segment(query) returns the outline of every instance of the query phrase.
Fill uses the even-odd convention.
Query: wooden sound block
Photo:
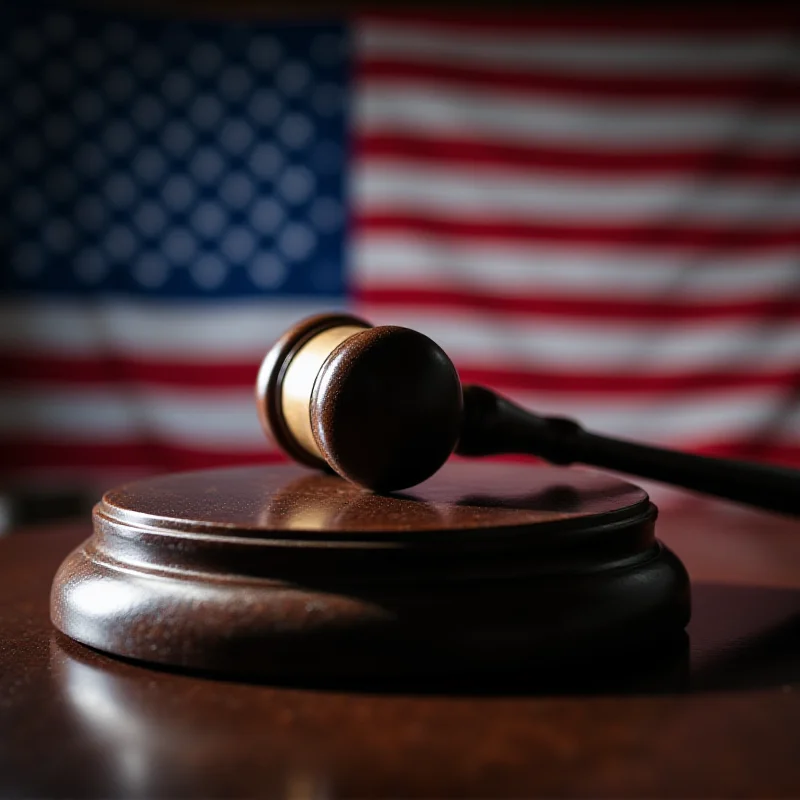
[[[689,580],[681,562],[653,536],[656,511],[641,488],[599,473],[550,467],[451,463],[427,481],[402,495],[379,496],[336,477],[293,466],[247,467],[169,475],[136,482],[108,492],[94,510],[94,535],[65,560],[52,585],[51,614],[55,627],[76,640],[112,654],[172,666],[251,676],[367,677],[479,673],[601,661],[615,653],[643,651],[682,634],[689,617]]]

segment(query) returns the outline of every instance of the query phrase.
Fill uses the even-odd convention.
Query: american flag
[[[453,357],[464,381],[486,383],[536,411],[571,415],[598,432],[703,452],[800,465],[800,15],[780,10],[538,12],[512,16],[380,15],[320,23],[249,19],[173,19],[14,3],[3,8],[0,33],[0,441],[5,482],[108,483],[143,473],[280,459],[259,428],[251,394],[258,363],[278,334],[305,314],[348,307],[376,323],[406,324],[430,335]]]

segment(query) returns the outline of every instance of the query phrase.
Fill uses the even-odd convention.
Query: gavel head
[[[261,363],[256,386],[256,402],[261,425],[285,452],[303,464],[320,468],[328,467],[353,482],[376,491],[393,491],[413,486],[436,473],[456,447],[461,426],[463,407],[461,384],[453,364],[440,347],[421,333],[395,326],[374,327],[352,315],[336,314],[311,317],[297,324],[280,338]]]

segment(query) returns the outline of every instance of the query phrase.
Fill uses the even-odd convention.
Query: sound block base
[[[404,495],[376,496],[335,477],[290,466],[249,467],[171,475],[141,481],[107,493],[94,510],[94,535],[65,560],[52,583],[51,615],[54,626],[77,641],[119,656],[175,667],[260,678],[359,678],[460,675],[574,667],[647,652],[681,636],[690,614],[688,575],[679,560],[654,537],[656,511],[642,489],[608,476],[581,470],[477,464],[449,464],[437,475]]]

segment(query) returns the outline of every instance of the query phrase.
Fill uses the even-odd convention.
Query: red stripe
[[[253,361],[199,364],[166,360],[141,360],[121,355],[100,358],[31,353],[23,355],[0,354],[0,371],[6,383],[14,382],[37,385],[115,385],[128,387],[140,384],[154,386],[223,391],[254,386],[258,367]]]
[[[133,442],[103,443],[76,441],[69,442],[38,439],[33,437],[11,439],[0,439],[1,445],[0,470],[7,472],[43,468],[61,469],[104,468],[126,470],[141,470],[160,472],[210,468],[235,465],[279,463],[286,460],[282,453],[268,450],[266,446],[263,452],[222,451],[195,449],[156,440],[145,440]]]
[[[588,8],[535,10],[522,12],[506,8],[494,8],[489,12],[472,9],[461,9],[456,13],[445,11],[398,11],[364,14],[359,18],[361,23],[425,25],[430,28],[438,28],[445,32],[479,31],[488,35],[505,33],[516,34],[527,30],[549,32],[676,33],[700,33],[714,36],[730,32],[756,33],[761,32],[787,33],[787,29],[800,26],[800,12],[789,3],[783,2],[740,5],[730,4],[715,7],[677,7],[673,3],[665,13],[664,7],[646,8],[631,6],[595,10]]]
[[[459,361],[457,365],[462,382],[485,385],[504,392],[521,391],[563,394],[567,393],[605,395],[662,394],[666,392],[680,394],[706,390],[772,388],[800,389],[800,368],[765,371],[747,371],[705,370],[698,372],[685,372],[648,374],[640,372],[629,374],[620,373],[566,372],[550,370],[463,366]]]
[[[481,312],[494,312],[553,317],[573,317],[581,319],[656,321],[749,319],[800,319],[800,300],[793,296],[754,300],[715,302],[690,302],[682,298],[678,302],[657,298],[642,301],[584,297],[573,298],[521,295],[501,295],[484,290],[456,289],[423,289],[399,287],[358,289],[354,297],[361,302],[378,305],[468,309]]]
[[[698,454],[722,458],[731,458],[791,466],[800,466],[800,444],[779,444],[755,440],[722,442],[718,443],[701,445],[688,449],[687,452],[694,452]]]
[[[664,175],[679,172],[691,173],[700,182],[706,176],[731,178],[742,177],[768,177],[789,179],[800,175],[800,148],[793,151],[747,152],[720,149],[714,150],[637,152],[633,150],[595,152],[559,146],[513,145],[464,138],[438,137],[433,133],[422,136],[407,133],[373,134],[359,134],[354,143],[354,155],[362,160],[372,158],[405,162],[412,161],[436,164],[459,165],[469,169],[485,166],[573,173],[584,176],[588,173],[618,177],[622,174]]]
[[[617,246],[689,247],[724,249],[769,249],[800,245],[800,226],[791,223],[784,227],[762,228],[738,227],[734,224],[718,226],[709,225],[695,226],[658,223],[649,225],[622,225],[562,224],[527,222],[500,222],[462,217],[458,220],[444,219],[409,212],[387,213],[360,212],[355,221],[359,234],[374,231],[403,233],[410,236],[421,235],[455,239],[505,241],[528,241]]]
[[[110,469],[161,472],[234,466],[282,463],[287,460],[281,453],[267,451],[263,454],[219,453],[192,450],[160,444],[99,444],[55,442],[32,439],[21,439],[11,442],[3,442],[3,459],[0,463],[0,472],[41,470],[66,469],[77,472],[101,469]],[[680,446],[683,451],[729,458],[736,458],[795,466],[800,464],[800,444],[770,443],[746,440]],[[529,461],[528,457],[504,456],[487,460]]]
[[[364,57],[358,66],[358,78],[362,87],[373,83],[380,87],[410,82],[445,85],[462,89],[487,89],[504,93],[514,92],[535,97],[545,94],[577,96],[584,101],[598,95],[604,98],[650,100],[676,99],[682,102],[733,99],[743,102],[754,100],[762,106],[788,104],[794,106],[800,105],[800,78],[787,74],[724,77],[699,75],[688,77],[643,76],[632,73],[621,77],[586,74],[550,74],[537,70],[518,70],[482,63],[478,66],[414,62],[389,58]]]
[[[486,384],[499,389],[564,393],[568,392],[619,395],[761,387],[800,388],[800,368],[757,370],[752,369],[661,372],[654,374],[616,372],[612,374],[584,370],[574,372],[527,367],[515,368],[479,365],[464,359],[458,365],[463,382]],[[105,363],[87,358],[31,355],[0,358],[0,372],[14,377],[7,383],[46,388],[76,386],[121,387],[142,386],[177,388],[194,390],[249,389],[253,384],[253,364],[229,365],[219,369],[226,382],[208,382],[217,378],[215,366],[201,367],[169,362],[151,362],[131,361],[125,368],[126,378],[113,377],[107,372]]]

